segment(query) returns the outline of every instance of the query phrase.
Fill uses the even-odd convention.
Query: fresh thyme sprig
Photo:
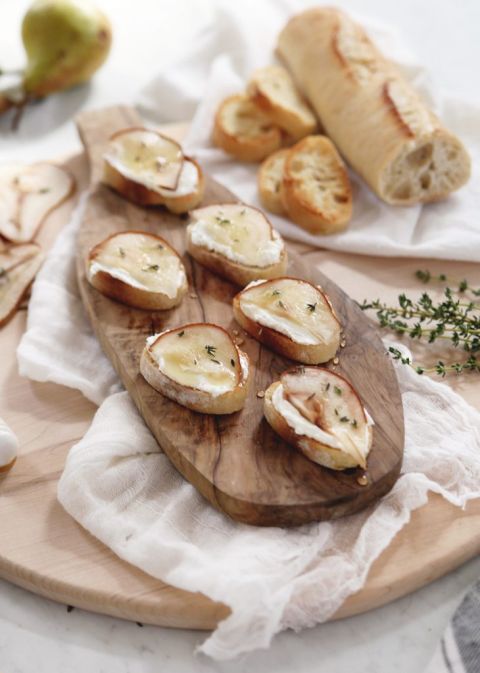
[[[419,374],[434,372],[443,377],[450,372],[460,373],[466,371],[480,372],[480,361],[475,354],[480,351],[480,302],[474,298],[480,296],[480,290],[471,286],[467,280],[453,280],[444,274],[433,275],[427,270],[418,270],[414,275],[423,282],[451,283],[452,287],[446,286],[440,299],[435,300],[425,291],[418,300],[412,300],[403,293],[398,298],[398,306],[390,306],[378,300],[372,301],[365,301],[359,306],[364,310],[374,310],[380,326],[391,330],[400,335],[406,334],[416,340],[426,340],[429,344],[441,339],[447,341],[454,347],[469,353],[469,357],[461,362],[444,363],[441,359],[431,368],[415,364],[399,350],[393,347],[389,349],[394,359],[412,367]]]

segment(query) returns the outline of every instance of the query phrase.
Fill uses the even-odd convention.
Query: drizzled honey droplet
[[[366,486],[368,483],[368,476],[365,474],[363,474],[358,477],[357,478],[357,483],[362,486]]]

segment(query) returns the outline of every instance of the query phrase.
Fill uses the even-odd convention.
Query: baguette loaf
[[[289,21],[279,36],[277,53],[287,66],[298,86],[316,111],[325,130],[342,154],[381,199],[391,204],[405,205],[440,200],[466,183],[470,174],[470,159],[461,142],[441,124],[437,117],[428,109],[397,68],[380,53],[360,26],[339,10],[328,8],[315,8],[300,13]]]

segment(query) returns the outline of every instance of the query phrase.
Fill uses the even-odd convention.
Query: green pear
[[[28,60],[24,75],[23,87],[27,96],[42,97],[54,92],[69,88],[88,80],[106,59],[110,49],[112,34],[110,22],[104,14],[87,0],[35,0],[25,16],[22,25],[22,37]]]

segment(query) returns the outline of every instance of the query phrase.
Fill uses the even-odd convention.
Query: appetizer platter
[[[378,335],[363,313],[334,283],[290,254],[287,268],[284,244],[261,212],[237,201],[235,196],[205,176],[205,194],[189,221],[165,210],[146,209],[125,199],[123,189],[105,186],[104,159],[110,141],[121,129],[141,126],[137,114],[127,107],[82,114],[77,124],[90,161],[92,184],[78,239],[77,271],[82,298],[99,341],[163,450],[181,473],[216,507],[234,519],[250,524],[291,526],[356,512],[388,491],[399,474],[403,452],[403,409],[393,368]],[[171,310],[148,311],[145,304],[123,292],[127,260],[134,259],[127,238],[162,236],[162,255],[167,244],[179,254],[180,289]],[[317,429],[305,451],[292,432],[286,442],[281,420],[268,411],[279,397],[270,398],[270,386],[279,380],[289,393],[281,401],[281,408],[298,423],[309,423]],[[202,243],[202,236],[217,229],[225,247],[227,232],[237,240],[237,261],[243,247],[253,251],[253,267],[209,251]],[[161,270],[152,255],[128,270],[145,284]],[[328,418],[322,427],[333,429],[329,438],[311,418],[314,388],[323,395],[321,404]],[[322,336],[316,341],[279,333],[277,321],[288,320],[290,328]],[[98,267],[98,250],[115,242],[112,256]],[[279,253],[260,268],[256,255],[270,249]],[[335,448],[339,436],[345,437],[346,449]],[[103,295],[97,275],[104,277]],[[330,370],[312,367],[324,362]],[[211,393],[214,384],[223,393]],[[306,391],[302,390],[301,377],[306,380]],[[295,375],[283,378],[288,369]],[[185,294],[185,271],[189,287]]]

